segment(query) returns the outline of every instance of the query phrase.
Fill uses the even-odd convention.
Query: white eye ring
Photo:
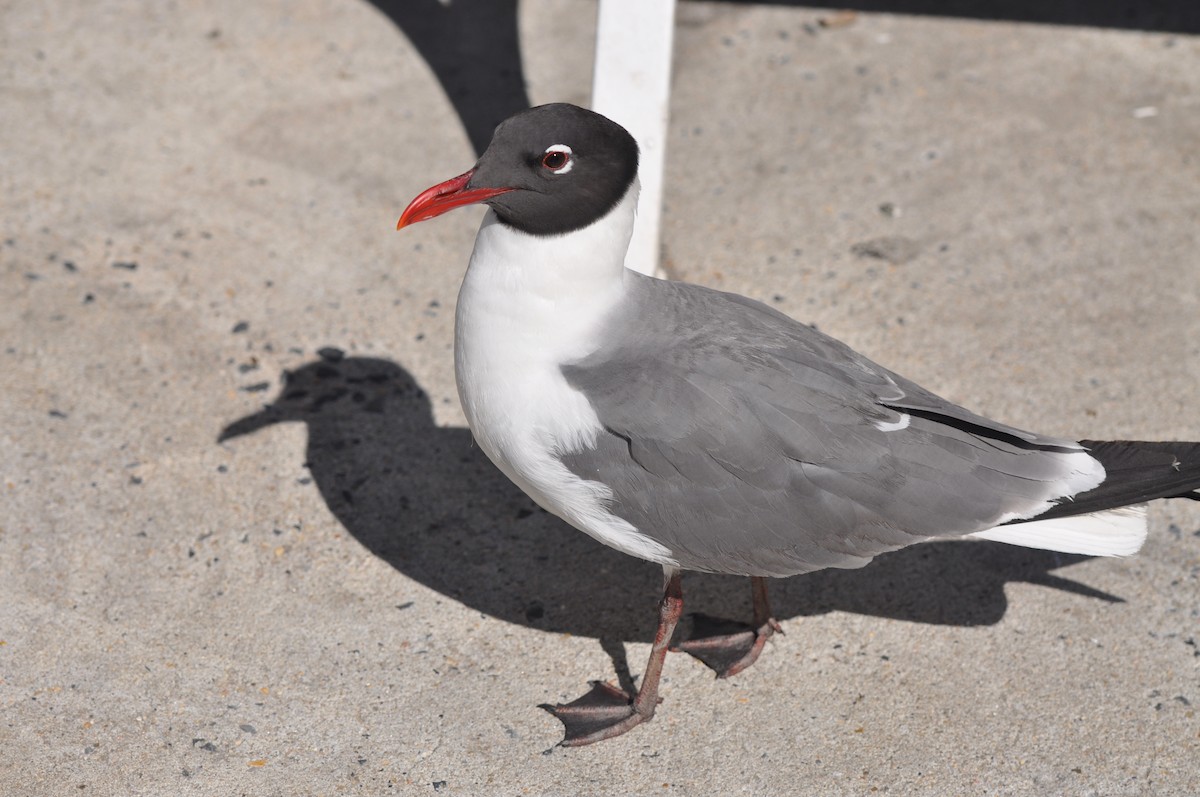
[[[567,157],[566,163],[558,169],[550,169],[553,174],[566,174],[572,169],[574,162],[573,157],[573,151],[568,145],[560,144],[553,144],[544,151],[543,160],[543,165],[545,165],[546,157],[552,153],[564,153]]]

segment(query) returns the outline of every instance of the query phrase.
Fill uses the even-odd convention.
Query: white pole
[[[668,117],[675,0],[600,0],[599,7],[592,98],[592,108],[626,127],[639,143],[641,154],[639,174],[642,189],[626,266],[645,274],[654,274],[658,267],[662,190]]]

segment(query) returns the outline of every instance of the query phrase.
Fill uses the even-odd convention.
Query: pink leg
[[[652,718],[659,702],[658,687],[670,641],[681,615],[683,604],[680,573],[675,571],[667,577],[660,609],[659,624],[641,685],[636,694],[631,696],[624,691],[604,682],[594,681],[589,692],[569,704],[545,705],[541,706],[562,722],[565,730],[564,739],[559,743],[565,746],[580,746],[615,737]]]

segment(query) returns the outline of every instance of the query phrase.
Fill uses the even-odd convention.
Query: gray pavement
[[[1200,507],[1156,506],[1145,551],[1130,560],[1089,560],[981,543],[926,545],[883,557],[863,571],[814,574],[773,585],[785,632],[749,672],[723,683],[686,656],[669,657],[657,720],[619,739],[583,750],[553,749],[558,723],[535,706],[580,695],[587,680],[640,672],[652,630],[658,577],[652,566],[604,549],[535,508],[473,449],[455,396],[451,356],[453,305],[480,211],[468,209],[399,234],[390,229],[408,198],[473,162],[472,141],[442,85],[463,87],[438,52],[459,23],[401,31],[404,15],[352,0],[181,3],[44,1],[0,3],[0,418],[0,791],[7,795],[663,794],[1198,795],[1200,784]],[[1015,425],[1067,436],[1200,439],[1200,39],[1186,33],[864,13],[851,18],[798,6],[684,2],[679,11],[662,252],[671,275],[764,298],[954,400]],[[517,17],[529,101],[588,101],[594,4],[525,0]],[[684,581],[689,608],[733,616],[749,608],[741,580],[694,576]],[[499,106],[522,93],[509,88],[483,88]]]

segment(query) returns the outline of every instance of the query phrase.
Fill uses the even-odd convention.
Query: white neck
[[[456,323],[456,351],[461,357],[463,344],[475,340],[480,343],[519,338],[529,349],[528,356],[552,360],[556,365],[588,354],[595,338],[592,334],[599,321],[622,298],[624,286],[624,262],[632,232],[639,187],[636,179],[620,202],[606,215],[584,229],[558,236],[533,236],[502,224],[491,210],[484,217],[460,292]]]

